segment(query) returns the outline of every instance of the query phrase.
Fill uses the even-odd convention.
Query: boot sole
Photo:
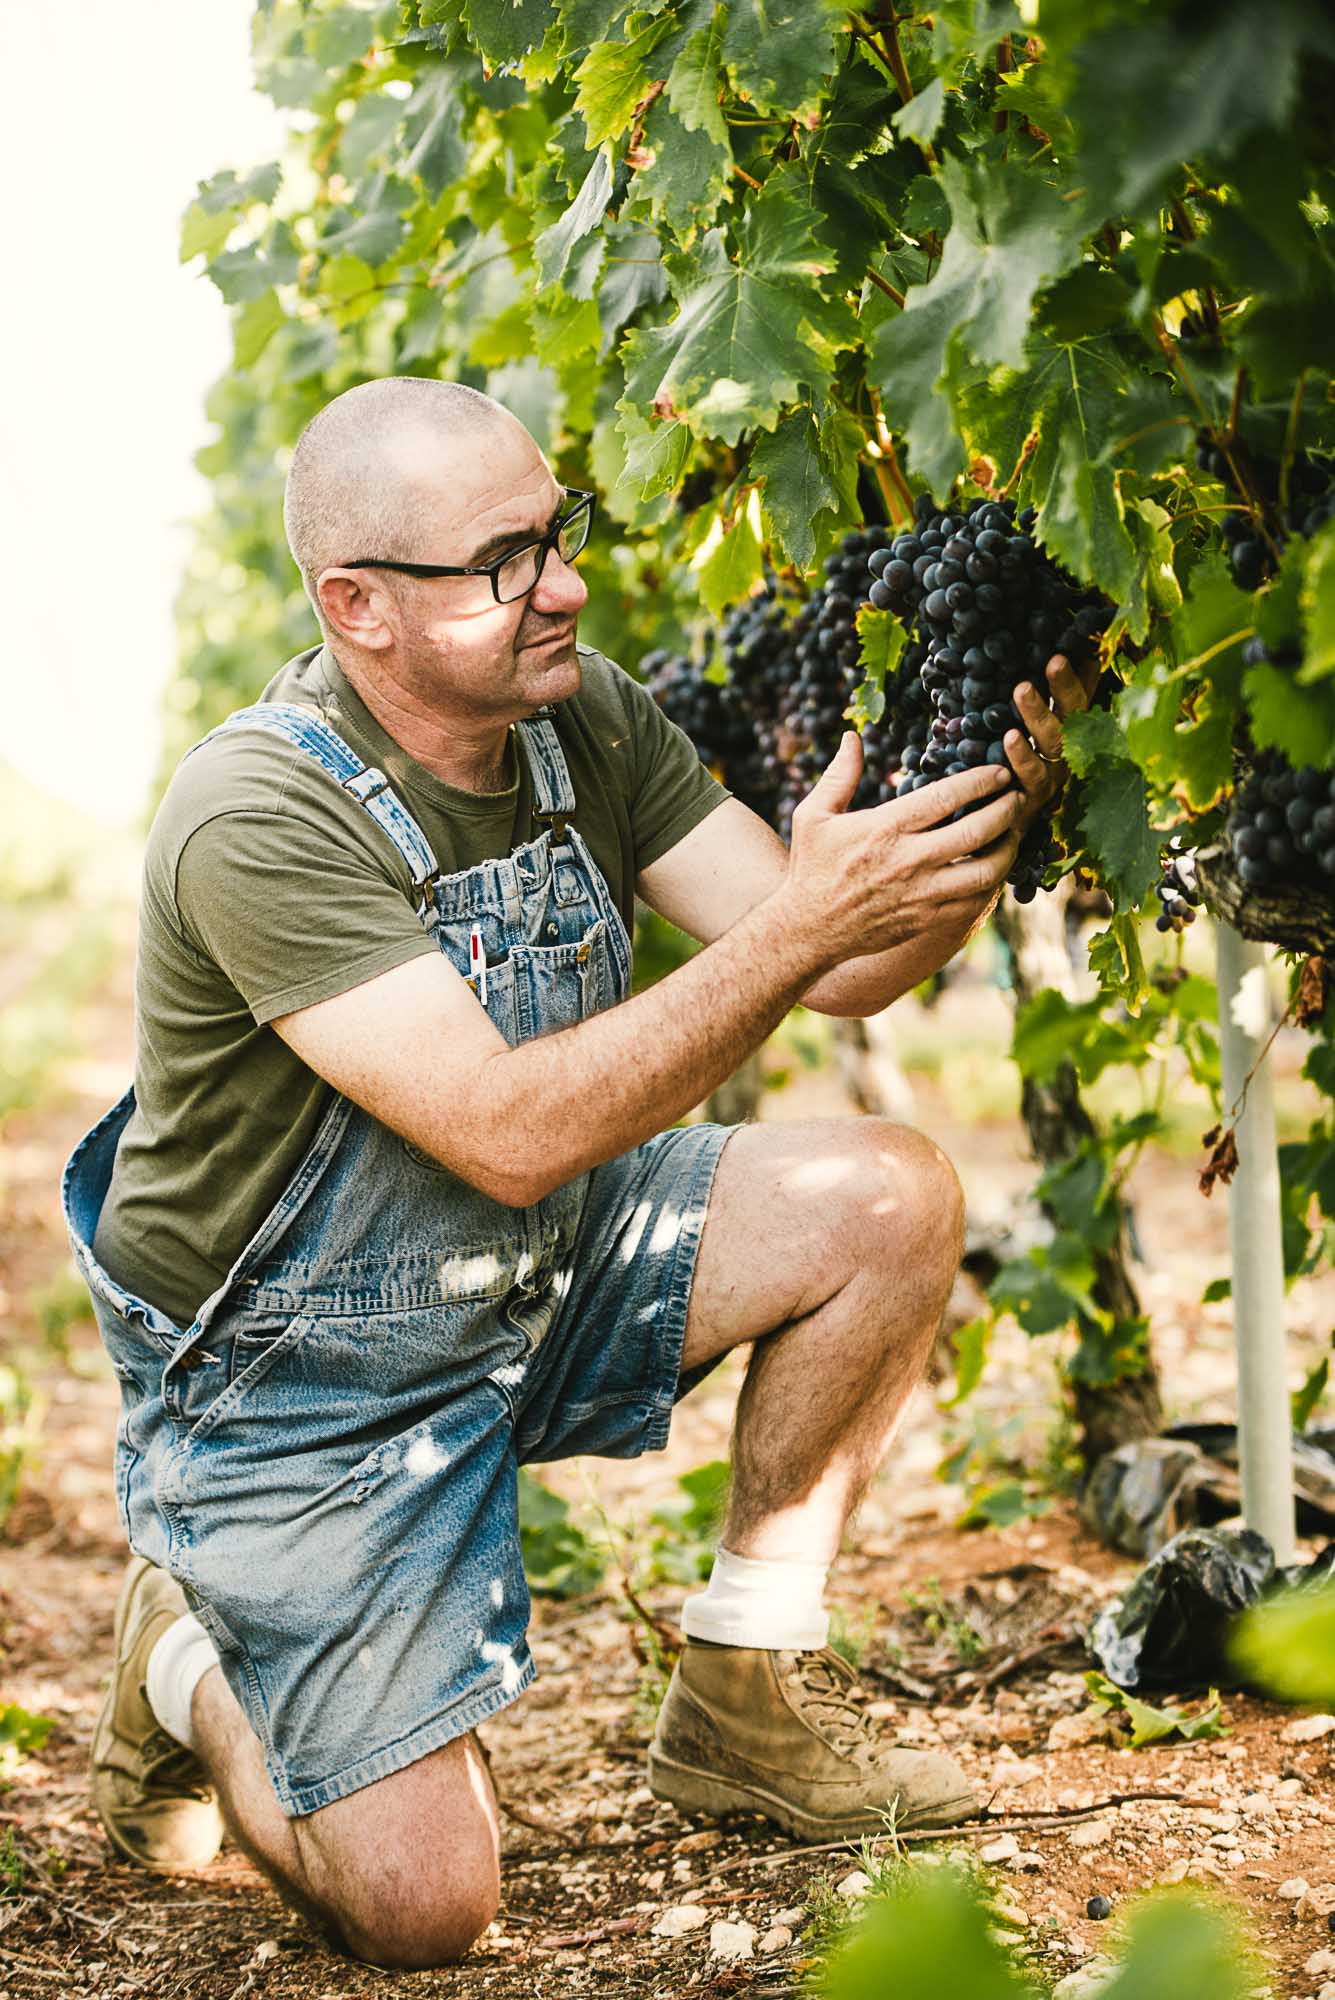
[[[793,1835],[813,1840],[885,1832],[885,1822],[877,1813],[866,1811],[854,1816],[824,1817],[798,1809],[789,1801],[761,1787],[724,1779],[677,1762],[651,1746],[648,1753],[648,1783],[655,1797],[672,1804],[685,1813],[703,1813],[719,1817],[742,1811],[760,1813]],[[916,1830],[950,1826],[970,1817],[977,1809],[977,1801],[970,1796],[929,1810],[903,1813],[896,1824]]]

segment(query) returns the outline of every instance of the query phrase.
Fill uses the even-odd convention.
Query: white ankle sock
[[[197,1749],[191,1714],[194,1691],[204,1674],[218,1663],[216,1651],[205,1628],[193,1613],[180,1615],[160,1636],[151,1649],[146,1670],[146,1691],[149,1705],[162,1729],[191,1750]]]
[[[681,1627],[688,1638],[756,1649],[801,1650],[824,1647],[828,1638],[828,1615],[822,1605],[829,1565],[817,1563],[747,1559],[736,1555],[719,1545],[705,1592],[685,1600]]]

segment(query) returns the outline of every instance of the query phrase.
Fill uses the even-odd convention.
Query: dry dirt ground
[[[601,1593],[576,1602],[538,1601],[532,1634],[541,1677],[533,1690],[484,1730],[505,1818],[505,1900],[499,1919],[461,1967],[427,1974],[381,1973],[328,1954],[235,1850],[198,1877],[158,1880],[114,1860],[89,1808],[84,1769],[109,1655],[113,1604],[124,1556],[109,1483],[115,1391],[88,1322],[73,1328],[68,1365],[46,1356],[44,1453],[0,1540],[0,1698],[54,1719],[49,1739],[0,1790],[0,2000],[42,1995],[269,1996],[276,2000],[381,1994],[475,1996],[798,1994],[835,1884],[848,1879],[859,1857],[786,1848],[758,1820],[693,1826],[649,1796],[642,1764],[649,1721],[638,1627],[613,1569]],[[1223,1740],[1127,1751],[1105,1741],[1080,1678],[1088,1613],[1134,1571],[1084,1534],[1069,1500],[1007,1530],[965,1535],[953,1525],[962,1496],[934,1478],[947,1422],[925,1392],[852,1534],[833,1589],[850,1631],[864,1640],[867,1695],[901,1738],[950,1748],[979,1779],[989,1817],[962,1837],[992,1866],[1002,1920],[1045,1988],[1110,1948],[1125,1898],[1160,1879],[1203,1878],[1243,1905],[1274,1996],[1315,1996],[1335,1974],[1335,1734],[1306,1734],[1292,1711],[1226,1695]],[[45,1108],[10,1120],[0,1145],[0,1353],[39,1347],[28,1300],[64,1261],[55,1180],[70,1143],[120,1090],[130,1047],[128,975],[123,968],[87,1011],[83,1057]],[[1198,1305],[1204,1279],[1223,1268],[1225,1213],[1196,1196],[1191,1166],[1144,1162],[1134,1184],[1146,1264],[1141,1276],[1175,1415],[1228,1413],[1228,1308]],[[645,1518],[685,1470],[724,1453],[737,1372],[723,1369],[683,1406],[667,1453],[629,1464],[587,1461],[554,1470],[553,1481],[577,1506],[593,1498],[639,1547]],[[922,1085],[915,1115],[958,1159],[974,1206],[998,1208],[1027,1180],[1020,1133],[1009,1119],[956,1128],[942,1093]],[[1052,1355],[1017,1338],[994,1357],[976,1411],[1041,1433],[1052,1422]],[[1335,1284],[1327,1277],[1294,1295],[1295,1365],[1335,1319]],[[834,1082],[820,1075],[767,1100],[766,1116],[846,1110]],[[732,1962],[712,1950],[718,1920],[753,1926],[754,1955]],[[705,1920],[676,1938],[656,1934],[665,1909],[696,1906]],[[670,1622],[681,1592],[661,1585],[648,1592],[650,1609]],[[1090,1921],[1085,1904],[1096,1893],[1114,1902],[1111,1922]]]

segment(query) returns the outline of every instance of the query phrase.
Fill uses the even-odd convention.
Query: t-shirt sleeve
[[[618,671],[619,686],[631,726],[633,745],[631,819],[637,872],[661,858],[732,794],[702,762],[688,735],[667,717],[645,688],[623,672]]]
[[[240,994],[258,1024],[329,998],[436,949],[414,911],[408,868],[372,821],[349,822],[346,801],[315,766],[288,788],[271,810],[224,810],[204,820],[189,836],[179,854],[175,880],[176,908],[187,943],[216,963]]]

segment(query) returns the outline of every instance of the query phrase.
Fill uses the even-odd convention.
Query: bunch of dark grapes
[[[785,837],[791,826],[791,810],[832,760],[846,727],[845,713],[864,674],[856,616],[869,600],[868,557],[889,544],[890,536],[883,526],[869,525],[846,534],[824,564],[824,581],[808,600],[792,625],[791,677],[783,719],[791,742],[791,780],[786,801]],[[856,810],[892,796],[896,748],[884,726],[869,723],[862,732],[864,774],[851,805]]]
[[[1174,835],[1164,858],[1161,878],[1155,889],[1162,907],[1155,921],[1157,931],[1179,933],[1192,923],[1202,900],[1196,877],[1196,859],[1194,851],[1184,849],[1178,837]]]
[[[641,657],[640,673],[650,693],[667,716],[689,736],[700,757],[744,803],[766,819],[774,817],[778,788],[774,774],[769,769],[754,726],[735,688],[706,678],[701,661],[657,648]]]
[[[796,588],[770,575],[761,591],[727,611],[719,633],[728,676],[727,686],[750,725],[766,800],[763,816],[780,829],[792,816],[791,742],[786,718],[792,701],[794,611],[804,602]]]
[[[1215,441],[1208,430],[1201,429],[1196,436],[1196,465],[1221,481],[1236,498],[1250,501],[1253,496],[1261,502],[1261,519],[1251,505],[1226,513],[1222,525],[1234,582],[1248,593],[1255,591],[1276,568],[1278,550],[1290,533],[1310,538],[1335,511],[1335,469],[1328,458],[1297,452],[1289,464],[1287,509],[1281,505],[1282,470],[1280,461],[1240,445],[1228,455]],[[1252,491],[1243,493],[1235,476],[1235,467],[1244,472]]]
[[[984,763],[1007,763],[1003,737],[1010,728],[1026,728],[1012,700],[1016,686],[1027,679],[1043,691],[1047,662],[1057,651],[1080,663],[1109,619],[1111,606],[1097,593],[1083,590],[1037,548],[1029,532],[1036,518],[1031,508],[1017,516],[1013,502],[979,499],[960,514],[942,513],[926,495],[916,505],[914,526],[870,553],[870,603],[898,615],[915,635],[922,659],[917,678],[924,698],[905,729],[896,790],[897,796]],[[1031,901],[1055,852],[1047,823],[1039,822],[1026,837],[1009,879],[1018,902]]]
[[[1260,752],[1250,775],[1232,796],[1226,832],[1237,871],[1244,884],[1255,889],[1306,883],[1329,894],[1335,879],[1335,774],[1310,766],[1294,767],[1276,751]]]

